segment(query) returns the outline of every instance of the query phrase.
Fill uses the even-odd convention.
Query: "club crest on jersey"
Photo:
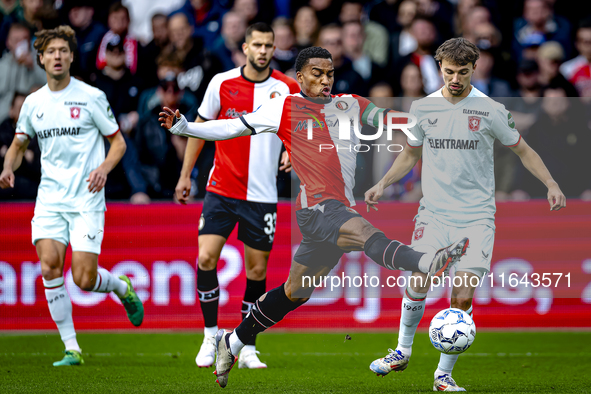
[[[281,96],[280,92],[276,91],[274,91],[270,93],[270,97],[271,99]]]
[[[420,240],[423,236],[424,232],[424,227],[420,227],[416,229],[415,230],[413,236],[413,240],[418,241],[416,240]]]
[[[480,127],[481,118],[477,116],[469,116],[468,119],[468,123],[470,131],[475,132],[479,131]]]
[[[70,107],[70,112],[72,120],[73,119],[79,119],[80,117],[80,112],[81,112],[79,107]]]
[[[343,111],[347,110],[349,106],[347,102],[343,101],[338,101],[335,103],[335,107],[340,110],[344,110]]]

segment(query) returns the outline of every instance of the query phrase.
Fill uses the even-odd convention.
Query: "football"
[[[432,320],[429,329],[429,337],[434,347],[443,353],[450,354],[458,354],[467,350],[472,344],[475,338],[476,328],[472,319],[464,310],[453,308],[448,308],[437,313]]]

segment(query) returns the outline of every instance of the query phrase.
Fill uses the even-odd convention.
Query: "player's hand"
[[[551,211],[557,211],[562,208],[566,207],[566,198],[556,183],[554,183],[548,187],[548,200],[551,207]]]
[[[378,206],[378,200],[382,197],[383,193],[383,188],[380,183],[378,183],[372,187],[372,188],[365,192],[365,202],[367,206],[367,212],[370,212],[370,208],[378,211],[377,204]]]
[[[170,129],[174,125],[175,119],[179,120],[181,119],[181,115],[179,110],[177,108],[176,112],[171,109],[167,107],[163,107],[163,112],[159,112],[159,122],[161,122],[161,126],[167,128],[165,129]]]
[[[94,193],[100,192],[104,187],[106,183],[107,178],[107,174],[100,166],[98,168],[91,172],[88,179],[86,181],[89,183],[88,188],[89,192]]]
[[[4,189],[9,188],[13,188],[14,186],[15,179],[14,172],[10,169],[4,169],[0,175],[0,188]]]
[[[280,160],[281,165],[279,168],[280,172],[284,170],[287,174],[288,173],[292,171],[292,166],[290,161],[288,152],[284,151],[282,154],[281,161]]]
[[[177,199],[181,204],[186,205],[188,201],[192,184],[191,183],[191,179],[187,177],[181,177],[178,182],[175,189],[175,195]]]

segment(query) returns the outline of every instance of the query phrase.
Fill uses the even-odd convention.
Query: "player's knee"
[[[460,298],[453,298],[451,301],[451,307],[454,308],[462,309],[462,310],[466,311],[470,308],[472,303],[472,299],[470,298],[458,297]]]
[[[39,256],[41,262],[42,270],[42,277],[46,280],[50,280],[55,279],[63,275],[63,268],[61,264],[58,256],[53,256],[48,254],[46,255]]]
[[[198,265],[201,270],[208,271],[215,269],[217,265],[218,260],[218,256],[206,251],[202,251],[200,250],[198,259]]]
[[[73,279],[75,284],[81,289],[85,291],[92,291],[94,287],[95,283],[96,277],[93,277],[87,273],[78,271],[79,272],[73,272]]]
[[[266,278],[266,265],[258,265],[248,269],[246,273],[247,274],[247,278],[251,280],[260,281]]]

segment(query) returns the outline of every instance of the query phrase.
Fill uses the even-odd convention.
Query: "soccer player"
[[[247,316],[235,331],[219,330],[216,335],[216,373],[220,387],[227,386],[228,375],[241,348],[255,336],[283,319],[285,315],[305,303],[313,292],[315,286],[303,282],[304,277],[320,280],[328,274],[345,252],[362,250],[378,264],[388,269],[418,271],[434,276],[440,276],[465,253],[469,239],[463,238],[435,252],[423,253],[417,252],[395,240],[389,239],[351,208],[355,203],[352,192],[356,162],[356,151],[346,149],[345,145],[351,142],[339,136],[339,124],[334,116],[327,116],[326,111],[341,111],[361,125],[366,124],[377,126],[383,123],[390,110],[379,108],[367,100],[357,96],[329,94],[334,82],[334,69],[331,54],[323,48],[312,47],[302,50],[296,60],[296,75],[302,89],[300,93],[275,98],[266,102],[254,112],[234,119],[212,121],[205,124],[189,123],[179,112],[164,108],[159,121],[173,133],[208,140],[222,140],[265,133],[276,133],[283,141],[293,166],[301,181],[300,191],[296,203],[296,213],[303,240],[293,259],[287,281],[258,299]],[[293,127],[305,122],[317,128],[313,139],[307,139],[307,132]],[[334,148],[318,152],[320,145]]]
[[[472,300],[476,286],[485,273],[490,270],[495,230],[494,219],[495,208],[494,193],[493,148],[495,138],[515,152],[529,171],[546,185],[551,210],[558,210],[566,206],[565,197],[537,153],[530,148],[517,131],[511,113],[502,105],[489,98],[470,84],[479,56],[478,47],[463,38],[453,38],[440,45],[435,57],[443,74],[445,86],[426,98],[413,102],[409,112],[417,117],[417,125],[410,129],[416,140],[407,140],[408,147],[400,154],[384,177],[364,195],[367,209],[375,208],[385,188],[404,177],[423,155],[422,178],[423,192],[411,245],[422,252],[445,245],[449,238],[470,237],[470,248],[456,266],[456,275],[463,278],[461,285],[453,287],[450,307],[462,309],[472,316]],[[409,286],[403,296],[398,346],[385,357],[374,361],[369,368],[379,376],[406,369],[410,358],[414,335],[424,312],[428,286]],[[459,355],[441,354],[433,387],[434,391],[466,391],[451,378],[453,367]],[[412,275],[420,279],[426,274],[416,271]]]
[[[217,274],[217,264],[224,244],[238,222],[238,239],[244,243],[245,264],[247,281],[242,307],[242,318],[247,315],[255,301],[266,292],[266,276],[267,264],[273,243],[277,211],[277,193],[276,180],[282,143],[278,136],[267,134],[261,137],[216,142],[215,161],[208,181],[202,214],[199,221],[199,251],[197,284],[200,304],[204,320],[204,340],[196,359],[198,367],[211,367],[215,358],[215,335],[218,330],[218,307],[220,291]],[[209,84],[199,110],[197,122],[204,122],[214,119],[234,119],[253,111],[272,98],[299,92],[299,86],[295,80],[270,67],[275,47],[273,30],[266,23],[257,23],[248,27],[242,48],[247,60],[246,65],[214,76]],[[187,144],[183,166],[176,190],[176,197],[182,204],[186,204],[191,187],[190,175],[204,144],[203,140],[190,138]],[[258,358],[254,336],[241,351],[239,359],[239,368],[267,368]],[[288,155],[284,152],[281,169],[289,169]]]
[[[32,240],[41,263],[43,282],[51,316],[57,326],[66,350],[62,360],[55,362],[54,366],[80,365],[84,363],[76,337],[72,316],[72,304],[64,283],[63,271],[67,245],[72,244],[72,274],[75,284],[83,290],[104,293],[115,292],[122,302],[134,327],[141,325],[145,311],[127,276],[116,277],[97,265],[104,233],[104,216],[105,206],[104,187],[108,174],[121,159],[126,149],[126,145],[103,92],[71,77],[70,70],[77,44],[74,31],[68,26],[60,26],[54,29],[37,32],[34,47],[38,51],[37,64],[46,71],[47,84],[26,98],[19,117],[15,137],[6,155],[0,179],[0,188],[14,187],[14,171],[19,167],[30,140],[37,136],[40,145],[42,175],[32,221]],[[103,136],[109,140],[111,146],[106,158]]]

